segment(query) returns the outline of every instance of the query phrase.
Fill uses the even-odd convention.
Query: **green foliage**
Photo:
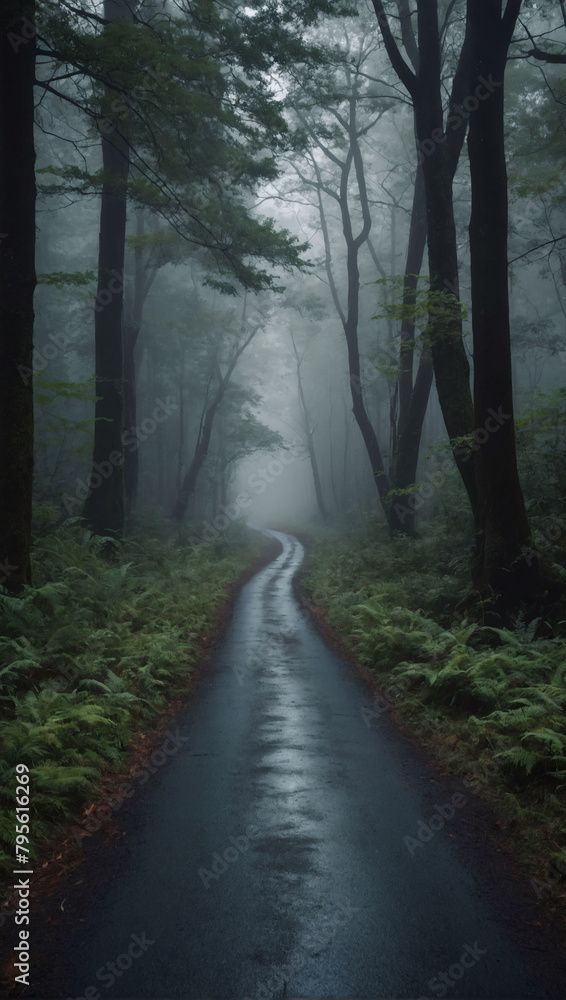
[[[36,540],[33,553],[34,585],[19,600],[0,592],[0,702],[3,720],[0,729],[0,868],[9,871],[13,866],[15,765],[28,764],[33,798],[33,844],[49,834],[54,823],[71,818],[91,799],[104,772],[120,763],[133,731],[152,722],[169,700],[184,690],[196,662],[199,637],[207,633],[228,585],[237,578],[262,545],[241,529],[233,528],[215,545],[201,546],[196,555],[187,544],[165,533],[150,537],[140,534],[117,546],[113,560],[101,557],[105,540],[90,534],[76,518]]]
[[[192,255],[200,248],[199,259],[209,270],[209,284],[227,294],[234,294],[243,287],[256,291],[264,288],[281,289],[274,268],[304,267],[307,245],[269,220],[249,211],[250,197],[260,183],[273,181],[279,174],[278,154],[292,142],[282,103],[271,84],[272,75],[288,65],[321,63],[323,54],[304,36],[304,26],[312,23],[320,13],[346,14],[350,8],[334,2],[284,5],[266,4],[243,11],[206,4],[153,12],[146,23],[143,10],[135,20],[120,16],[106,24],[88,16],[78,7],[61,13],[55,0],[41,0],[38,15],[43,45],[52,52],[54,69],[62,69],[72,94],[66,94],[91,122],[90,135],[96,139],[119,131],[128,141],[132,165],[127,194],[133,204],[144,206],[168,220],[171,228],[158,251],[158,264]],[[101,170],[90,171],[85,161],[40,167],[46,178],[41,190],[47,196],[69,191],[84,196],[99,191],[104,178]],[[79,280],[71,274],[43,275],[45,282],[60,284]],[[290,8],[297,16],[289,21]]]
[[[62,272],[42,273],[37,276],[37,285],[41,284],[53,286],[59,289],[67,285],[76,286],[80,286],[87,285],[96,280],[96,272],[90,270],[82,272]]]
[[[566,475],[563,458],[566,448],[566,388],[557,388],[542,392],[537,390],[533,393],[529,406],[516,422],[520,469],[529,501],[531,519],[535,530],[543,526],[545,516],[561,517],[566,504]]]
[[[426,524],[419,539],[386,539],[376,527],[347,537],[325,533],[315,541],[302,583],[324,616],[350,643],[360,662],[385,690],[392,685],[404,692],[400,708],[423,735],[430,732],[441,755],[458,743],[449,762],[467,774],[477,773],[479,760],[495,769],[498,807],[507,816],[526,823],[531,805],[540,803],[566,827],[566,814],[561,797],[566,784],[566,661],[564,640],[539,619],[529,620],[528,611],[518,618],[515,629],[486,628],[457,614],[457,603],[467,592],[466,566],[455,553],[464,547],[458,533],[444,523],[441,527]]]
[[[420,327],[426,327],[430,319],[441,329],[445,326],[450,326],[456,318],[463,321],[467,319],[467,310],[465,306],[454,294],[444,291],[435,291],[428,289],[420,289],[414,293],[414,301],[406,304],[401,301],[404,288],[405,276],[394,276],[375,280],[374,284],[384,286],[400,299],[397,301],[381,303],[377,313],[371,318],[376,319],[383,318],[400,322],[404,320],[410,320]],[[421,276],[412,275],[411,277],[421,278]]]

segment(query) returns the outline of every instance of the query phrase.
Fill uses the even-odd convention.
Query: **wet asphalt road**
[[[178,720],[188,738],[137,806],[136,821],[128,832],[128,863],[93,909],[82,932],[73,927],[73,968],[61,997],[166,998],[229,1000],[302,997],[413,998],[444,996],[500,1000],[546,996],[494,919],[448,835],[450,823],[412,856],[402,838],[417,835],[418,822],[432,813],[406,769],[386,722],[365,726],[360,709],[371,706],[371,693],[354,671],[327,647],[292,594],[291,581],[303,558],[302,546],[291,536],[273,532],[284,552],[242,588],[225,635],[213,655],[214,664]]]

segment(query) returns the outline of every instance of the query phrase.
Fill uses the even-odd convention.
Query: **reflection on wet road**
[[[301,545],[292,537],[272,531],[283,547],[281,555],[246,584],[235,603],[232,619],[213,656],[214,665],[178,721],[189,737],[182,750],[164,766],[128,831],[130,853],[127,867],[93,908],[87,931],[73,928],[74,971],[63,996],[82,997],[91,985],[104,997],[236,999],[240,998],[301,997],[415,998],[440,996],[502,999],[540,997],[500,927],[496,925],[444,830],[412,856],[402,838],[414,834],[427,809],[418,793],[419,764],[414,764],[416,780],[407,780],[407,760],[381,726],[364,726],[360,708],[371,706],[371,694],[355,672],[326,646],[293,596],[291,582],[304,557]],[[132,934],[143,942],[131,947]]]

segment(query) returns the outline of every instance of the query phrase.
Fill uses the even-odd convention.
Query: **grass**
[[[312,536],[306,568],[301,580],[318,616],[342,636],[367,676],[389,697],[398,718],[418,734],[444,765],[453,772],[477,781],[531,872],[566,900],[566,889],[559,886],[566,869],[566,642],[545,623],[522,616],[513,630],[489,628],[463,620],[456,607],[468,590],[466,546],[461,537],[447,535],[445,524],[441,529],[424,525],[420,539],[389,539],[376,528],[342,534],[326,531]]]
[[[186,689],[197,662],[202,639],[211,628],[230,587],[265,548],[265,539],[236,527],[215,542],[194,550],[166,530],[149,536],[140,532],[115,547],[110,560],[101,554],[106,541],[90,534],[76,518],[36,540],[33,552],[34,583],[19,600],[0,592],[0,872],[8,873],[14,868],[15,830],[14,795],[17,763],[30,767],[32,860],[37,857],[38,844],[50,837],[56,826],[73,818],[93,798],[104,775],[119,767],[133,734],[151,726],[168,703]]]

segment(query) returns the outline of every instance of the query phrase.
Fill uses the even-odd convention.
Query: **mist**
[[[211,998],[474,996],[563,996],[565,900],[566,259],[565,138],[566,11],[563,1],[405,0],[217,3],[213,0],[8,0],[0,17],[0,868],[4,882],[0,926],[7,924],[7,997]]]

